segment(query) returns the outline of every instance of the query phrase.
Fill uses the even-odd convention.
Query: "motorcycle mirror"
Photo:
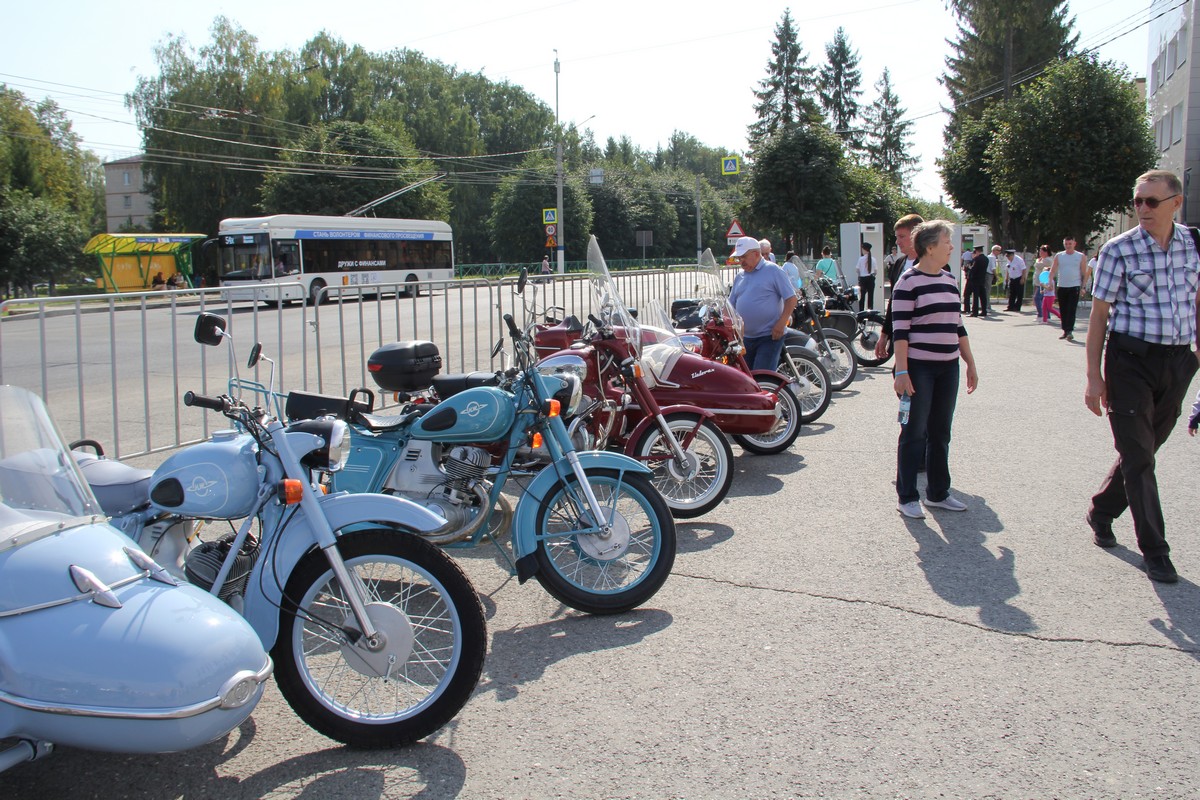
[[[252,348],[248,359],[247,368],[253,368],[258,363],[261,357],[262,349],[262,343],[256,342]]]
[[[522,267],[518,278],[517,287],[517,293],[523,295],[528,278],[528,270],[526,267]]]
[[[220,344],[226,329],[225,320],[219,316],[207,312],[199,315],[196,322],[194,333],[195,342],[209,346],[215,346]]]

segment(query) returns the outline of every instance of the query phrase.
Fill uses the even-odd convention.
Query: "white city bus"
[[[453,279],[453,238],[450,226],[442,221],[299,215],[277,215],[255,218],[231,218],[220,222],[217,239],[217,278],[232,300],[256,300],[269,303],[324,299],[346,290],[358,295],[362,286],[398,287],[412,297],[420,294],[420,283]]]

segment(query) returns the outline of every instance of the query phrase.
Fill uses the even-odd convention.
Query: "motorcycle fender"
[[[265,553],[256,562],[247,585],[248,594],[244,616],[258,634],[264,648],[269,651],[275,645],[279,624],[279,607],[282,601],[282,590],[300,559],[315,546],[316,536],[302,510],[287,525],[286,531],[276,539],[269,553]],[[378,521],[391,523],[418,531],[431,531],[446,525],[446,519],[407,499],[384,495],[339,493],[320,497],[319,502],[331,529],[338,531]]]
[[[653,417],[648,415],[643,417],[626,438],[626,455],[633,457],[633,448],[639,440],[643,432],[652,425],[656,425],[658,421]],[[714,413],[693,405],[678,404],[661,408],[662,415],[667,418],[674,414],[682,413],[696,415],[704,419],[713,419]]]
[[[529,485],[518,502],[512,521],[512,542],[517,559],[516,564],[519,583],[524,583],[538,571],[534,554],[537,544],[537,515],[542,503],[548,494],[558,482],[560,471],[571,473],[570,465],[563,459],[551,467],[543,468]],[[623,454],[601,451],[578,451],[579,462],[583,469],[607,469],[621,473],[630,472],[649,475],[651,471],[645,465]]]
[[[771,370],[752,370],[751,375],[757,380],[763,378],[768,379],[782,386],[794,383],[793,379],[779,372]]]

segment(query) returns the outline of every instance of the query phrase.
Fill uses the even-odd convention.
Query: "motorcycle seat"
[[[385,432],[394,430],[407,424],[412,420],[423,415],[434,408],[435,404],[411,404],[404,407],[403,413],[392,415],[387,415],[360,413],[356,415],[356,421],[372,432]]]
[[[373,410],[373,402],[366,402],[356,399],[298,391],[293,391],[288,394],[285,405],[285,416],[290,420],[307,420],[331,415],[342,420],[352,420],[355,415],[369,413]]]
[[[499,377],[496,373],[479,371],[468,373],[433,375],[433,388],[438,398],[444,400],[469,388],[499,385]]]
[[[132,467],[118,461],[78,451],[71,452],[106,515],[114,516],[131,512],[146,505],[149,500],[149,485],[154,471]]]
[[[583,331],[583,326],[579,319],[574,315],[568,315],[562,322],[563,327],[569,332],[576,333]]]

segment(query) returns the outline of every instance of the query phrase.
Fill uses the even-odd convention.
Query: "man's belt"
[[[1114,332],[1109,334],[1109,341],[1115,347],[1126,352],[1139,356],[1172,356],[1184,351],[1191,352],[1191,344],[1162,344],[1154,343],[1123,333]]]

